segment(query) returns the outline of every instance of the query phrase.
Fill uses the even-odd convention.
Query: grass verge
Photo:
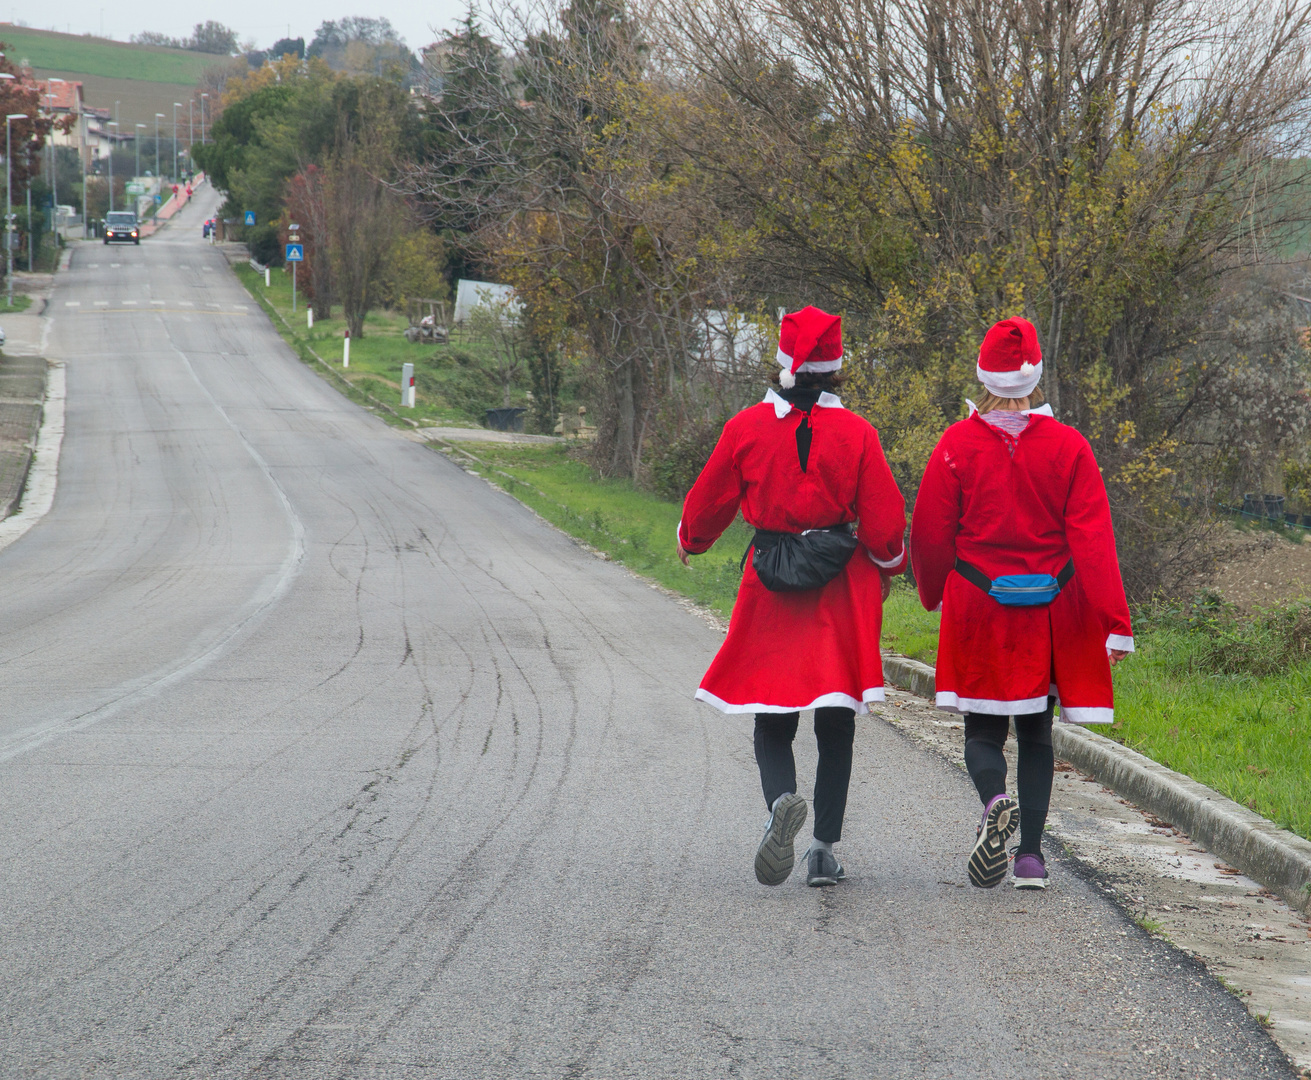
[[[12,307],[8,304],[4,297],[0,294],[0,319],[6,314],[16,314],[26,311],[31,307],[33,298],[29,295],[16,292],[13,296]]]
[[[365,336],[351,340],[349,368],[342,365],[345,321],[341,316],[316,321],[309,330],[303,293],[298,298],[296,311],[292,311],[291,275],[279,270],[270,271],[270,286],[264,286],[264,276],[243,263],[234,268],[245,288],[271,312],[276,327],[303,358],[317,365],[315,354],[343,381],[353,386],[359,400],[369,400],[399,413],[402,364],[414,363],[416,382],[416,406],[403,411],[404,418],[418,425],[479,427],[485,409],[502,405],[503,393],[492,374],[490,348],[474,340],[447,345],[411,344],[403,336],[409,322],[403,315],[382,311],[371,313],[365,320]],[[527,405],[525,392],[515,388],[511,396],[511,405]]]

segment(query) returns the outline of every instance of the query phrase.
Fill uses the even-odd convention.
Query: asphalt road
[[[1236,1000],[1179,953],[1142,932],[1071,864],[1057,860],[1049,893],[979,892],[963,884],[977,803],[963,775],[877,720],[861,723],[844,858],[851,877],[834,890],[758,886],[750,862],[764,817],[746,719],[725,719],[690,698],[718,635],[679,605],[613,565],[594,559],[510,499],[346,402],[294,358],[198,231],[203,202],[141,247],[80,246],[55,292],[51,355],[67,362],[67,430],[54,509],[0,560],[0,1077],[1000,1077],[1290,1076],[1286,1060]],[[813,738],[801,738],[801,769],[813,776]]]

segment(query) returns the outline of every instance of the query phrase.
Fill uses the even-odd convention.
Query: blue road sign
[[[254,211],[246,211],[244,215],[244,224],[247,226],[254,226],[256,223],[256,215]]]
[[[285,245],[285,261],[290,262],[295,262],[304,261],[303,244],[297,243],[289,243]]]

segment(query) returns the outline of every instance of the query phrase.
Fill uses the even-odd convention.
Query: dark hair
[[[832,372],[800,372],[795,375],[795,386],[799,389],[818,389],[824,391],[835,391],[841,387],[846,380],[846,374],[839,370]],[[780,385],[780,376],[783,369],[779,368],[770,375],[770,381],[775,385]]]

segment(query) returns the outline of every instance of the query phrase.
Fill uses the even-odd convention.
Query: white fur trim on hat
[[[976,365],[976,375],[985,388],[990,393],[998,397],[1009,398],[1023,398],[1029,396],[1037,386],[1042,376],[1043,365],[1040,359],[1038,364],[1023,363],[1018,371],[1001,372],[985,371],[980,365]]]
[[[838,371],[842,366],[844,360],[840,357],[835,360],[806,362],[797,367],[797,373],[822,373]],[[792,371],[792,359],[780,347],[776,352],[776,359],[783,370],[780,375],[780,385],[787,389],[795,385],[795,377]]]

